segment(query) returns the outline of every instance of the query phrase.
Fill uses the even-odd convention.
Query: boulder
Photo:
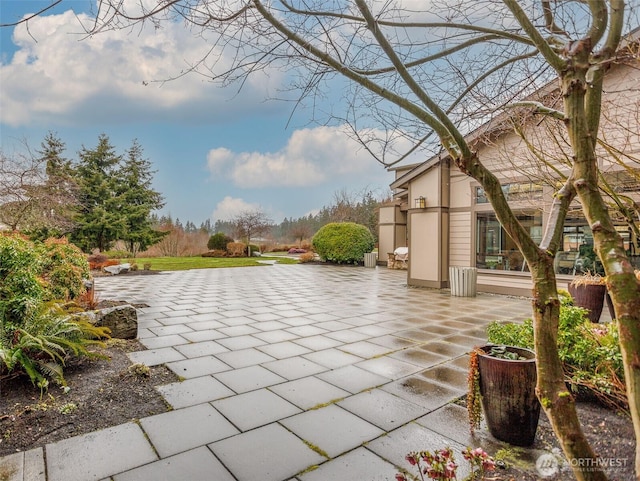
[[[110,273],[114,275],[127,272],[130,270],[131,266],[129,263],[124,263],[122,264],[103,267],[103,271]]]
[[[135,308],[127,304],[107,308],[89,313],[90,322],[99,327],[108,327],[111,331],[111,338],[130,339],[135,339],[137,336],[138,323],[137,318],[137,312]]]

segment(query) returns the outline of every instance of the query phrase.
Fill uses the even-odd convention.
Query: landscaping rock
[[[135,339],[137,336],[138,323],[137,318],[137,312],[135,308],[128,304],[111,307],[90,313],[90,322],[99,327],[108,327],[111,331],[111,338],[130,339]]]
[[[129,263],[124,263],[117,265],[107,266],[103,268],[104,271],[114,275],[127,272],[130,270],[131,266]]]

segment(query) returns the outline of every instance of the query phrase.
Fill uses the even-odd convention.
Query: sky
[[[283,100],[268,100],[281,96],[286,80],[278,70],[248,78],[243,86],[217,87],[198,74],[179,75],[189,64],[202,56],[210,46],[206,41],[191,34],[181,25],[167,25],[162,29],[144,28],[104,32],[91,37],[83,36],[83,25],[90,25],[95,5],[94,0],[64,0],[60,5],[18,27],[0,27],[0,149],[5,156],[19,155],[26,147],[37,149],[49,131],[54,133],[67,145],[66,158],[76,159],[81,147],[94,148],[100,134],[106,134],[119,153],[124,153],[136,138],[155,171],[153,187],[164,195],[166,204],[160,213],[198,225],[205,220],[229,220],[243,211],[263,210],[274,222],[308,215],[331,203],[337,191],[356,193],[368,189],[385,195],[393,176],[345,134],[345,126],[313,123],[333,106],[316,103],[313,110]],[[0,24],[12,23],[52,2],[37,0],[0,0]],[[328,94],[326,102],[339,101],[339,96]]]

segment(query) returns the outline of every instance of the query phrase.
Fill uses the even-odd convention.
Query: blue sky
[[[238,85],[223,89],[194,73],[166,83],[162,81],[176,76],[192,61],[198,60],[209,47],[205,41],[192,35],[181,25],[108,32],[88,38],[82,34],[82,25],[91,23],[92,0],[64,0],[60,5],[25,25],[0,29],[0,143],[4,155],[15,155],[23,150],[23,142],[36,149],[49,131],[55,132],[67,145],[67,157],[75,159],[80,146],[94,147],[101,132],[108,135],[118,152],[124,152],[136,138],[156,171],[154,187],[164,195],[167,205],[161,212],[183,221],[226,220],[243,210],[263,209],[276,223],[287,217],[300,217],[330,204],[336,191],[358,192],[366,188],[385,193],[393,177],[345,134],[343,125],[322,126],[310,122],[333,106],[317,104],[315,112],[301,106],[293,112],[293,102],[266,100],[280,95],[286,79],[278,70],[250,78],[238,94]],[[51,2],[47,1],[1,0],[0,23],[11,23]]]

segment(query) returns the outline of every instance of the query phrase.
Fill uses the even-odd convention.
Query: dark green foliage
[[[76,218],[77,226],[72,235],[72,240],[86,252],[96,249],[104,252],[117,240],[123,240],[133,255],[160,240],[165,234],[153,229],[151,212],[164,206],[161,194],[152,189],[152,174],[150,162],[142,158],[142,147],[135,141],[124,157],[116,154],[114,148],[106,135],[101,135],[94,149],[83,148],[79,153],[80,159],[75,169],[75,178],[79,187],[81,206]]]
[[[127,151],[127,155],[118,173],[119,183],[117,194],[121,199],[120,211],[124,218],[124,231],[121,236],[134,256],[139,252],[154,244],[164,237],[165,233],[154,230],[150,213],[155,210],[162,208],[164,205],[163,196],[152,188],[152,176],[151,163],[142,157],[143,153],[142,148],[135,140],[132,147]]]
[[[126,225],[125,220],[120,211],[122,200],[118,194],[121,190],[118,185],[117,170],[122,157],[117,155],[107,136],[103,134],[99,137],[98,144],[93,150],[83,147],[79,154],[80,160],[76,168],[76,180],[79,186],[81,207],[77,220],[77,226],[72,236],[72,241],[87,253],[96,248],[102,251],[107,250],[111,244],[124,233]]]
[[[375,244],[373,236],[365,226],[350,222],[345,222],[341,223],[331,223],[326,225],[319,230],[313,238],[312,243],[315,250],[320,257],[327,261],[337,263],[356,263],[362,261],[364,254],[371,251]]]
[[[235,240],[234,239],[222,232],[218,232],[212,235],[209,239],[207,245],[208,249],[213,250],[221,250],[226,251],[227,245]]]
[[[47,377],[64,386],[63,368],[66,358],[70,355],[92,357],[96,355],[88,350],[89,346],[100,343],[100,339],[109,337],[108,328],[96,327],[80,317],[65,312],[59,304],[41,304],[34,314],[19,327],[3,324],[3,331],[0,337],[0,373],[23,373],[29,376],[32,382],[43,390],[48,384]]]
[[[43,284],[38,278],[42,265],[42,260],[31,242],[21,237],[14,235],[0,235],[0,320],[3,330],[7,323],[18,326],[33,315],[45,296],[45,290]]]

